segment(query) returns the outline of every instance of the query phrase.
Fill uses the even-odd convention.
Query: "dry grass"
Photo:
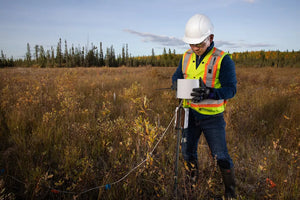
[[[140,167],[119,183],[112,185],[110,191],[102,187],[81,194],[88,189],[115,182],[143,160],[152,149],[171,120],[178,102],[173,91],[154,89],[169,87],[174,68],[115,68],[34,69],[13,68],[9,69],[0,69],[0,126],[0,165],[2,174],[0,178],[0,199],[73,199],[173,199],[173,182],[176,139],[173,128],[168,132],[151,157]],[[238,82],[238,92],[235,98],[230,100],[225,115],[227,123],[227,138],[230,152],[235,164],[238,187],[239,199],[299,199],[299,124],[300,70],[293,68],[242,68],[237,70]],[[185,199],[196,197],[200,199],[209,199],[224,193],[219,173],[216,169],[214,160],[210,156],[205,141],[202,137],[199,145],[200,177],[196,191],[191,194],[184,184],[184,165],[180,162],[179,197]],[[70,192],[64,194],[53,189]]]

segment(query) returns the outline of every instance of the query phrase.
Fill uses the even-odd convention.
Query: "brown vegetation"
[[[140,199],[172,199],[176,139],[173,127],[168,131],[151,156],[149,154],[172,119],[177,102],[174,91],[155,89],[169,87],[174,68],[155,68],[151,67],[129,68],[82,68],[60,69],[12,68],[0,69],[0,170],[0,199]],[[237,68],[238,94],[229,101],[225,115],[227,123],[227,136],[229,151],[235,163],[239,199],[299,199],[299,146],[299,126],[300,68]],[[202,136],[199,147],[200,175],[196,191],[192,194],[200,199],[208,199],[223,193],[223,186],[213,159],[210,155],[205,141]],[[184,166],[181,160],[179,176],[179,194],[184,200],[190,195],[184,184]],[[146,158],[150,158],[125,178],[112,185]]]

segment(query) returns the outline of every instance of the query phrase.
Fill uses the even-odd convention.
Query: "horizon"
[[[287,49],[288,50],[271,49],[265,50],[267,49],[253,50],[248,50],[232,52],[227,52],[231,54],[239,53],[243,53],[250,52],[248,53],[255,52],[262,52],[260,51],[267,52],[278,52],[276,51],[283,52],[300,52],[300,47],[298,50],[292,49],[291,50]],[[70,44],[67,45],[68,49],[68,53],[70,53],[71,48],[74,47],[75,49],[79,47],[81,51],[83,47],[84,49],[84,55],[86,56],[89,50],[90,52],[91,48],[86,48],[90,46],[96,47],[97,51],[98,50],[100,46],[100,42],[98,42],[99,46],[95,45],[92,42],[88,45],[77,45],[77,47],[74,46],[74,44],[68,45]],[[24,51],[24,56],[20,56],[16,58],[12,56],[8,57],[3,49],[0,49],[2,55],[3,52],[4,58],[8,59],[12,59],[15,61],[19,59],[25,59],[27,51],[25,53]],[[154,49],[155,56],[159,56],[164,55],[164,49],[167,50],[167,55],[170,48],[172,54],[175,50],[175,55],[180,55],[184,53],[177,53],[175,49],[171,49],[171,48],[162,47],[162,52],[160,53],[156,53]],[[128,49],[129,57],[135,58],[136,57],[146,57],[151,56],[153,47],[148,55],[138,55],[132,56],[130,50],[129,46]],[[33,56],[35,51],[35,46],[38,45],[39,47],[43,45],[40,45],[36,44],[32,46],[32,45],[28,43],[30,46],[30,50],[31,56]],[[44,48],[45,54],[47,51],[51,52],[51,47],[54,49],[55,57],[57,54],[57,45],[55,46],[51,46],[49,49]],[[114,49],[113,45],[112,45],[105,47],[104,48],[102,44],[103,55],[106,55],[105,50],[110,48],[113,47]],[[62,54],[66,53],[65,52],[64,40],[62,38]],[[122,51],[120,52],[115,52],[116,57],[122,55]],[[126,43],[125,44],[122,48],[125,47]]]

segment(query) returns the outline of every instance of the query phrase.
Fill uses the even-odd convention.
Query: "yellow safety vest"
[[[191,49],[185,52],[183,56],[182,63],[182,69],[183,75],[185,79],[197,79],[202,78],[207,87],[216,88],[220,88],[221,86],[219,79],[220,68],[221,66],[221,62],[224,56],[228,54],[214,47],[210,52],[209,51],[196,69],[196,55]],[[198,103],[195,103],[191,100],[183,99],[183,107],[190,108],[194,109],[201,114],[208,115],[215,115],[221,113],[225,110],[226,100],[222,99],[218,100],[210,99],[206,99]]]

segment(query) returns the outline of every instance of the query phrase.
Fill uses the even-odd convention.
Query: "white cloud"
[[[124,31],[138,36],[141,37],[143,42],[152,42],[160,45],[164,47],[171,47],[184,48],[189,48],[187,44],[185,43],[180,39],[173,37],[168,36],[158,35],[152,33],[148,33],[140,32],[128,29],[124,29]],[[217,48],[234,49],[245,49],[249,50],[254,49],[263,49],[274,46],[274,45],[269,44],[265,43],[249,43],[244,41],[240,41],[232,42],[228,41],[218,40],[219,41],[215,41],[215,45]]]
[[[274,45],[266,43],[246,43],[241,41],[239,42],[233,42],[223,41],[219,40],[221,41],[215,41],[215,46],[218,47],[235,48],[240,48],[247,49],[251,50],[253,48],[262,49],[270,47],[273,47]]]
[[[132,34],[137,35],[141,37],[143,42],[153,42],[159,44],[163,46],[182,46],[186,44],[180,39],[173,37],[160,35],[156,35],[156,34],[140,32],[128,29],[124,29],[124,31]]]

